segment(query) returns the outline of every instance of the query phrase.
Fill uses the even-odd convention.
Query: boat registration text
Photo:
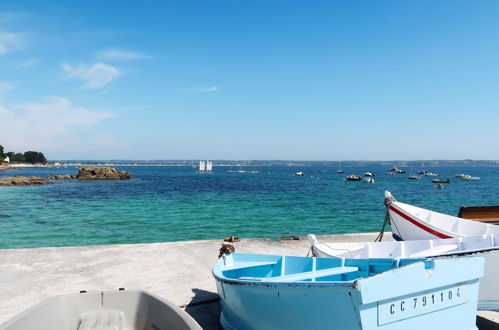
[[[466,293],[467,285],[458,285],[442,290],[432,291],[428,291],[423,294],[406,297],[402,299],[378,302],[378,325],[381,325],[425,314],[465,303],[468,301],[468,297]]]

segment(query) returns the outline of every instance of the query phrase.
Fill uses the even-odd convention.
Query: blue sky
[[[50,159],[285,159],[305,160],[474,159],[499,159],[499,1],[110,1],[2,1],[0,9],[0,143],[9,151],[39,150]]]

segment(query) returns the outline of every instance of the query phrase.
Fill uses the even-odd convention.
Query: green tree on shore
[[[44,153],[33,151],[28,151],[24,153],[20,153],[8,152],[3,156],[8,156],[10,160],[11,163],[27,163],[36,164],[38,163],[45,164],[48,162],[46,158],[43,154]]]
[[[26,162],[34,164],[36,163],[40,163],[44,164],[47,163],[47,160],[43,154],[44,153],[32,151],[28,151],[24,153],[24,157]]]
[[[0,145],[0,161],[2,161],[5,157],[4,153],[4,149],[2,145]]]

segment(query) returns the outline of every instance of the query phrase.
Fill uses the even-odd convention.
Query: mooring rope
[[[396,201],[394,197],[390,195],[390,196],[384,198],[384,204],[386,208],[386,212],[384,221],[380,232],[376,238],[374,242],[381,242],[385,231],[386,225],[391,225],[391,219],[389,210],[392,203]]]

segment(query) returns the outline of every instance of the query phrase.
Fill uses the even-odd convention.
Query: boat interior
[[[322,244],[324,252],[334,251],[334,255],[338,257],[351,258],[380,258],[388,256],[392,258],[413,258],[442,255],[488,249],[499,249],[499,234],[490,234],[477,236],[461,238],[440,239],[428,240],[406,241],[382,242],[346,243],[319,243],[319,249]]]
[[[216,276],[230,280],[271,283],[294,282],[346,282],[373,275],[419,261],[424,261],[426,269],[431,267],[429,260],[422,259],[398,260],[385,258],[375,259],[320,258],[285,256],[261,255],[235,253],[225,257],[225,264],[217,264],[221,267],[215,267],[214,272]]]

